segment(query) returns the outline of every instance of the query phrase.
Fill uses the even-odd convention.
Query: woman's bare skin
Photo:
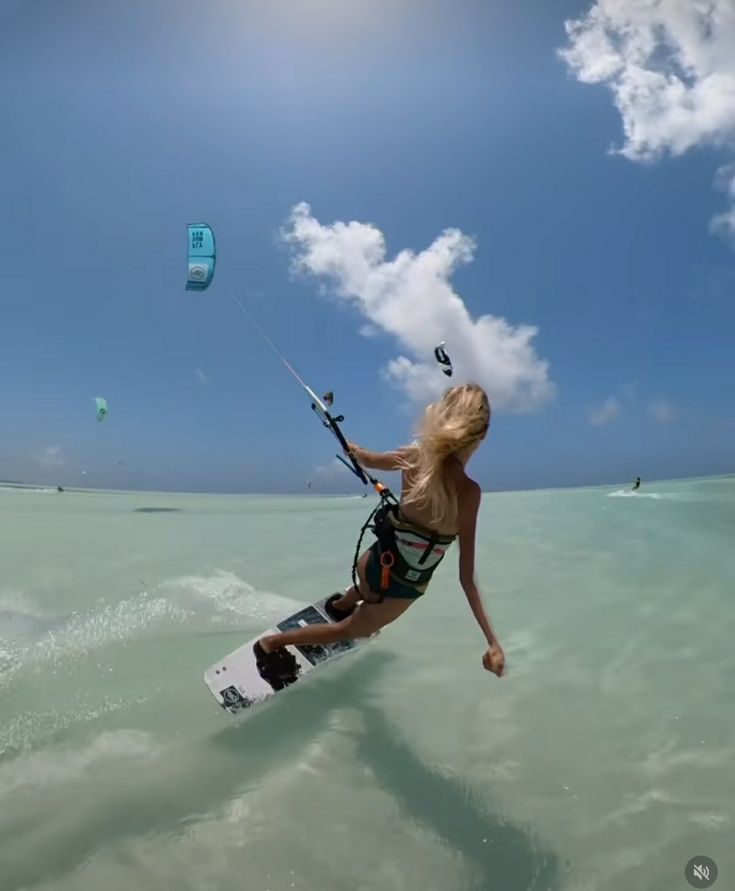
[[[455,528],[432,529],[430,513],[412,505],[408,509],[402,505],[411,490],[410,473],[402,472],[402,495],[401,512],[408,521],[440,534],[459,535],[459,580],[471,610],[488,643],[488,648],[482,658],[483,667],[499,677],[504,675],[505,657],[485,610],[475,580],[475,548],[476,524],[481,498],[481,487],[465,473],[465,465],[478,446],[479,442],[471,447],[456,453],[445,461],[443,471],[445,482],[454,491],[456,500]],[[266,654],[289,645],[313,645],[333,643],[342,640],[369,637],[402,615],[416,600],[390,597],[383,598],[369,587],[365,577],[365,569],[369,555],[366,551],[356,566],[358,585],[350,588],[334,605],[337,610],[353,611],[340,622],[315,625],[262,638],[259,644]],[[401,469],[401,451],[375,453],[350,443],[349,450],[364,467],[388,471]]]

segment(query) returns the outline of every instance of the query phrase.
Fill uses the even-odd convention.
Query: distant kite
[[[108,401],[103,397],[96,396],[94,399],[96,406],[96,416],[98,422],[104,420],[109,413]]]
[[[446,343],[443,341],[434,349],[434,355],[437,362],[443,367],[441,369],[446,376],[451,377],[453,370],[451,361],[444,348]]]
[[[186,285],[186,290],[206,290],[211,283],[214,275],[216,255],[214,234],[210,226],[206,223],[188,224],[188,279]]]

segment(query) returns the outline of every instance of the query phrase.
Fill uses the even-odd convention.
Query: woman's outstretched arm
[[[475,557],[476,523],[481,497],[481,490],[478,484],[470,480],[465,480],[462,493],[458,499],[458,522],[460,554],[459,559],[459,579],[471,610],[488,643],[488,649],[483,657],[483,666],[501,678],[504,670],[505,656],[485,609],[475,578]]]
[[[360,464],[371,469],[377,469],[389,471],[401,469],[401,451],[397,450],[388,452],[374,452],[359,446],[353,443],[348,443],[349,448],[349,452],[353,454]]]

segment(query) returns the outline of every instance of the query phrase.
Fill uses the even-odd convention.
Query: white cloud
[[[669,401],[662,399],[656,399],[649,406],[649,412],[652,418],[659,423],[670,423],[676,421],[679,416],[679,411]]]
[[[595,426],[605,426],[620,416],[622,409],[619,400],[614,397],[608,397],[605,401],[598,406],[588,410],[588,417],[589,423]]]
[[[311,215],[309,204],[302,203],[294,207],[281,236],[294,248],[294,269],[331,285],[337,298],[356,308],[362,317],[361,333],[367,337],[381,331],[394,337],[403,352],[387,363],[382,374],[415,402],[436,398],[450,384],[433,359],[433,348],[443,339],[454,366],[454,380],[474,380],[487,389],[493,407],[526,412],[540,407],[553,396],[555,389],[548,375],[548,363],[537,356],[532,342],[539,329],[529,325],[512,325],[504,319],[487,314],[473,319],[449,280],[458,265],[472,261],[475,245],[472,239],[456,229],[446,229],[429,247],[416,254],[406,249],[387,260],[384,234],[371,224],[354,221],[323,225]]]
[[[62,454],[61,446],[55,445],[44,448],[36,457],[39,464],[46,468],[57,468],[65,465],[66,462]]]
[[[206,384],[208,380],[208,375],[201,369],[196,367],[195,372],[198,379],[202,384]]]
[[[711,222],[712,231],[735,239],[735,162],[722,167],[717,171],[716,182],[717,188],[726,193],[730,201],[729,209],[715,216]]]
[[[709,146],[726,147],[735,144],[735,3],[731,0],[597,0],[581,19],[565,22],[571,46],[559,52],[580,81],[587,83],[607,83],[622,119],[625,140],[620,153],[632,160],[653,160],[667,153],[676,156],[696,147]],[[713,228],[731,233],[735,227],[735,187],[729,185],[733,208],[713,221]]]
[[[312,471],[310,481],[312,484],[338,479],[344,476],[352,473],[338,458],[335,458],[327,464],[317,465]]]

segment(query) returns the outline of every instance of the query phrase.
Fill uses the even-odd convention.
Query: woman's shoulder
[[[474,480],[468,476],[463,465],[456,461],[452,461],[447,464],[447,472],[454,485],[458,495],[474,495],[481,492],[480,485]]]
[[[464,473],[455,487],[457,503],[457,514],[458,520],[461,524],[463,520],[468,521],[476,516],[479,511],[482,493],[480,485]]]
[[[457,491],[459,499],[469,504],[479,504],[482,494],[480,485],[476,481],[465,475],[457,487]]]

